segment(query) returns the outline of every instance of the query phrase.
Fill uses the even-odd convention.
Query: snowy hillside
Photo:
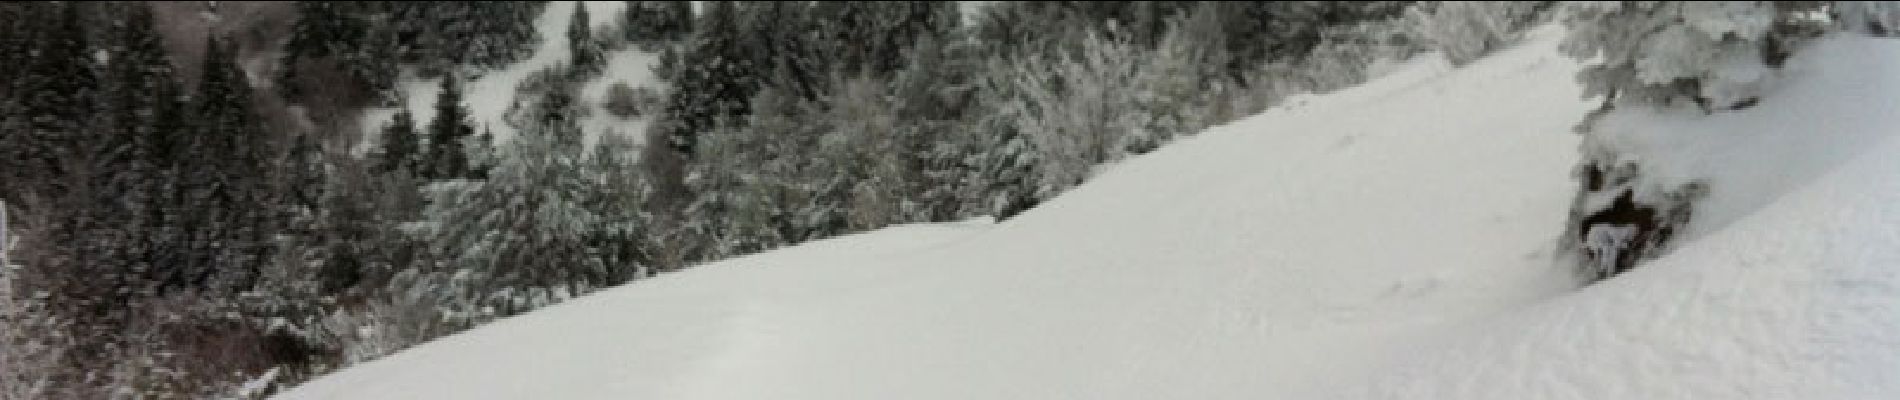
[[[516,132],[503,118],[516,98],[516,87],[531,75],[571,59],[568,40],[564,34],[577,4],[584,4],[591,15],[595,31],[602,33],[616,20],[612,17],[623,11],[626,3],[621,1],[548,2],[546,8],[534,22],[542,40],[527,59],[498,70],[487,72],[463,84],[469,101],[468,106],[477,126],[491,128],[498,138],[509,138]],[[629,48],[608,53],[606,66],[601,76],[584,84],[580,92],[580,100],[593,112],[581,122],[584,130],[592,134],[611,133],[636,138],[644,131],[645,120],[622,121],[597,108],[609,86],[619,81],[636,87],[657,85],[652,75],[651,67],[658,55]],[[427,121],[434,116],[433,106],[441,84],[439,79],[422,79],[410,77],[400,82],[399,89],[406,100],[405,106],[418,121]],[[372,134],[379,131],[398,110],[394,108],[365,111],[361,129]],[[375,142],[363,141],[357,151],[366,151]]]
[[[1357,89],[1290,100],[1280,107],[1115,165],[1104,175],[1008,222],[903,226],[734,259],[634,283],[454,335],[310,382],[281,395],[280,399],[547,398],[781,399],[1291,399],[1349,397],[1388,398],[1892,398],[1900,394],[1900,339],[1882,332],[1899,323],[1900,281],[1878,269],[1900,262],[1900,216],[1891,205],[1900,203],[1900,142],[1890,141],[1900,83],[1900,44],[1831,38],[1814,51],[1846,65],[1797,62],[1776,101],[1790,104],[1703,122],[1679,115],[1612,122],[1684,129],[1716,126],[1746,138],[1723,157],[1809,157],[1798,169],[1751,186],[1748,174],[1719,175],[1713,190],[1744,188],[1715,214],[1734,221],[1700,226],[1679,250],[1632,273],[1579,291],[1551,255],[1573,194],[1578,138],[1569,129],[1594,105],[1579,99],[1575,62],[1555,52],[1561,29],[1534,30],[1524,43],[1457,69],[1429,56]],[[1749,132],[1809,128],[1801,135],[1767,136]]]

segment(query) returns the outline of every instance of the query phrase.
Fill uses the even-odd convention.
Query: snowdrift
[[[1441,59],[1423,58],[1360,88],[1300,99],[1112,167],[1103,176],[1011,221],[905,226],[796,246],[637,282],[442,339],[311,382],[280,396],[287,399],[539,398],[828,399],[1791,398],[1892,398],[1900,395],[1900,345],[1888,331],[1900,324],[1900,277],[1879,270],[1900,261],[1900,187],[1900,142],[1869,140],[1852,162],[1816,167],[1811,184],[1776,186],[1787,193],[1640,270],[1579,292],[1551,253],[1577,185],[1569,179],[1579,140],[1569,130],[1589,108],[1571,79],[1578,66],[1555,51],[1560,29],[1535,30],[1523,44],[1453,71]],[[1830,96],[1825,79],[1857,79],[1900,69],[1893,42],[1838,40],[1852,60],[1879,59],[1857,75],[1789,81],[1788,91]],[[1807,110],[1764,101],[1759,112],[1792,117]],[[1881,99],[1900,97],[1900,85],[1852,92]]]

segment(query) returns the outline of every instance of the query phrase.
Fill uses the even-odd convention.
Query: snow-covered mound
[[[1102,176],[1009,222],[904,226],[797,246],[645,280],[459,334],[319,379],[280,396],[289,399],[537,398],[776,399],[1302,399],[1347,396],[1390,398],[1816,398],[1895,397],[1898,344],[1886,332],[1900,322],[1900,279],[1876,267],[1900,264],[1900,221],[1900,182],[1900,143],[1884,144],[1800,187],[1721,231],[1703,235],[1651,266],[1579,292],[1550,255],[1577,186],[1568,177],[1577,160],[1578,137],[1568,131],[1590,107],[1571,80],[1579,65],[1555,52],[1560,29],[1534,31],[1524,44],[1455,70],[1434,57],[1412,62],[1381,79],[1340,93],[1307,97],[1117,165]],[[1858,77],[1898,69],[1900,64],[1882,61]],[[1760,112],[1798,113],[1765,100]],[[1791,79],[1788,97],[1808,86],[1827,86]]]

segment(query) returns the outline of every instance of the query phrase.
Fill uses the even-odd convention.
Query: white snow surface
[[[1568,131],[1589,108],[1572,79],[1579,65],[1554,51],[1562,30],[1549,27],[1532,32],[1523,44],[1455,70],[1434,56],[1416,60],[1371,83],[1332,94],[1306,97],[1121,163],[1090,182],[1011,221],[899,226],[720,262],[633,283],[438,340],[316,380],[278,396],[285,399],[621,399],[1192,399],[1439,398],[1449,399],[1900,398],[1900,275],[1882,270],[1900,264],[1900,143],[1885,138],[1900,125],[1900,114],[1860,115],[1900,96],[1900,83],[1878,71],[1900,71],[1900,48],[1893,41],[1829,38],[1815,53],[1839,59],[1791,72],[1780,99],[1726,118],[1751,119],[1721,129],[1755,130],[1803,127],[1798,136],[1843,147],[1810,152],[1803,179],[1763,186],[1782,193],[1637,271],[1579,291],[1550,255],[1576,187],[1568,176],[1577,159],[1578,137]],[[1794,102],[1876,102],[1831,108]],[[1711,177],[1717,196],[1726,180],[1747,176]],[[1684,129],[1706,125],[1657,117]]]

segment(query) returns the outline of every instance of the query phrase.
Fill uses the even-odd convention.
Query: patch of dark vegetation
[[[1665,191],[1657,196],[1637,196],[1638,167],[1629,164],[1607,167],[1600,163],[1592,162],[1581,167],[1579,173],[1583,186],[1572,212],[1572,228],[1566,232],[1565,247],[1577,250],[1577,272],[1587,282],[1600,281],[1631,270],[1643,261],[1655,258],[1669,249],[1675,236],[1690,220],[1694,202],[1707,195],[1707,185],[1701,182],[1692,182]]]

